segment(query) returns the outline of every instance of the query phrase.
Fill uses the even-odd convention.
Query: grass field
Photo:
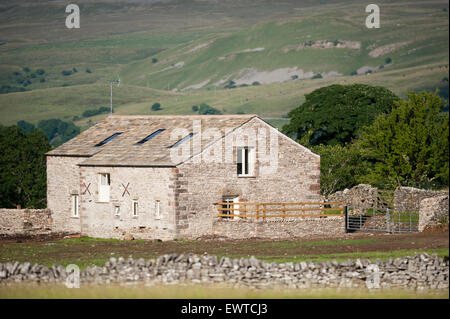
[[[109,105],[109,80],[121,77],[122,85],[114,90],[114,107],[117,114],[191,114],[193,105],[207,103],[225,113],[257,113],[263,117],[276,118],[270,122],[279,128],[287,121],[277,120],[304,101],[304,95],[319,87],[337,83],[363,83],[385,86],[402,96],[409,90],[443,88],[448,96],[448,2],[395,1],[379,1],[383,11],[381,28],[368,30],[364,25],[365,15],[364,5],[357,1],[286,1],[247,1],[233,2],[187,1],[150,4],[142,2],[102,1],[93,3],[85,2],[80,5],[83,23],[79,30],[67,30],[63,23],[64,4],[47,1],[33,2],[22,0],[8,6],[0,6],[0,85],[23,86],[16,81],[30,80],[25,92],[0,94],[0,124],[11,125],[22,119],[36,124],[39,120],[53,118],[72,120],[74,116],[80,117],[83,111]],[[271,72],[284,68],[297,68],[314,74],[336,72],[338,76],[319,79],[279,79],[271,84],[224,89],[226,82],[248,75],[250,68],[255,72]],[[360,49],[342,48],[311,48],[295,49],[299,44],[320,41],[352,41],[360,43]],[[350,76],[351,72],[363,67],[377,67],[386,66],[369,74]],[[89,126],[107,115],[78,120],[75,124]],[[154,113],[150,108],[155,101],[161,103],[162,110]],[[78,71],[67,76],[61,73],[74,68]],[[265,77],[270,83],[277,75],[271,73]],[[373,55],[373,50],[382,48],[388,45],[392,46]],[[36,76],[37,69],[45,70],[45,74]],[[392,63],[386,65],[385,58],[392,58]]]
[[[379,290],[357,289],[348,289],[344,288],[334,289],[294,289],[278,288],[258,290],[241,287],[237,288],[195,285],[181,286],[135,286],[131,285],[123,286],[116,285],[100,286],[89,285],[74,289],[70,289],[62,285],[21,285],[5,286],[1,285],[0,290],[0,299],[18,298],[25,299],[31,298],[48,299],[92,298],[101,299],[113,299],[117,298],[136,299],[144,298],[149,299],[231,299],[345,299],[449,299],[449,291],[434,291],[430,290],[420,291],[401,289],[385,289]]]
[[[391,234],[350,234],[336,238],[325,238],[270,241],[258,239],[246,240],[182,240],[162,242],[141,240],[125,241],[110,239],[98,239],[86,237],[66,239],[28,240],[0,240],[0,263],[12,262],[16,261],[36,263],[48,266],[55,264],[65,265],[76,264],[82,269],[92,265],[102,266],[111,257],[128,257],[149,259],[170,253],[187,254],[191,253],[201,255],[206,253],[235,258],[254,256],[263,261],[272,262],[327,261],[331,260],[344,261],[350,259],[363,258],[385,260],[425,252],[443,257],[449,255],[449,239],[448,231],[431,233]],[[254,289],[221,285],[203,285],[197,284],[164,286],[126,285],[83,285],[78,289],[68,289],[64,285],[50,284],[13,284],[0,286],[0,299],[19,298],[126,298],[133,299],[146,298],[197,299],[227,299],[231,298],[240,299],[367,299],[449,299],[449,291],[437,290],[378,289],[377,290],[341,288],[337,289],[285,289],[287,288]]]

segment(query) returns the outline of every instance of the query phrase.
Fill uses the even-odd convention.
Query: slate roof
[[[48,156],[68,156],[89,157],[78,165],[107,166],[175,166],[180,163],[173,163],[170,156],[170,147],[183,137],[171,138],[171,134],[175,129],[184,128],[189,132],[193,132],[193,121],[201,121],[202,132],[209,128],[219,128],[223,138],[226,128],[235,129],[258,115],[252,114],[244,115],[165,115],[157,116],[151,115],[147,116],[143,115],[110,115],[103,121],[88,129],[66,143],[47,153]],[[159,129],[166,129],[151,139],[140,145],[135,144]],[[122,133],[101,146],[94,146],[116,133]],[[201,145],[203,149],[214,140],[209,139],[208,141],[202,140]]]

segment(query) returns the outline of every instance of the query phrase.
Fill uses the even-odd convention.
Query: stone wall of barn
[[[225,152],[218,152],[219,147],[209,147],[199,155],[180,165],[176,182],[175,197],[178,204],[178,210],[176,218],[177,228],[177,237],[194,238],[215,233],[213,226],[218,219],[216,202],[221,202],[224,196],[238,196],[240,202],[317,202],[321,201],[320,192],[320,157],[281,134],[277,130],[258,119],[253,119],[238,129],[232,132],[219,142],[226,151],[226,141],[233,141],[232,158],[227,162]],[[265,131],[266,136],[265,143],[257,142],[255,146],[257,155],[255,169],[255,176],[249,177],[237,177],[236,146],[247,146],[248,139],[238,140],[236,136],[242,136],[245,130]],[[274,159],[277,163],[276,169],[269,172],[265,154],[270,154],[271,137],[277,138],[278,151],[274,154],[270,163],[274,165]],[[236,229],[236,236],[245,235],[245,230],[240,231]],[[204,156],[207,156],[208,164],[204,160]],[[215,157],[216,161],[211,163],[211,159]]]
[[[310,217],[287,220],[267,220],[265,221],[253,219],[218,219],[214,220],[212,225],[213,235],[221,237],[226,237],[235,239],[256,238],[281,239],[288,239],[314,236],[327,237],[332,237],[337,235],[341,235],[345,233],[345,217],[336,216],[323,218],[318,218]]]
[[[47,208],[52,211],[53,223],[53,230],[56,232],[66,232],[79,233],[81,228],[79,218],[72,218],[72,200],[71,196],[74,194],[80,194],[81,189],[80,184],[78,164],[88,157],[51,156],[47,156]]]
[[[156,239],[169,240],[175,238],[175,210],[174,185],[176,178],[173,168],[153,167],[102,167],[80,166],[80,184],[90,185],[90,192],[81,194],[80,209],[81,234],[89,237],[128,239],[134,238],[139,239]],[[110,202],[99,202],[98,197],[98,173],[110,173]],[[138,201],[138,215],[133,217],[132,210],[132,200]],[[156,215],[156,201],[160,201],[160,219]],[[116,216],[115,207],[120,207],[120,214]]]

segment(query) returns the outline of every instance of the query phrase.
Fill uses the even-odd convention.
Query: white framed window
[[[116,216],[120,216],[120,206],[115,206],[114,209],[114,215]]]
[[[138,215],[138,201],[136,200],[132,200],[132,215],[133,217],[137,217]]]
[[[156,200],[155,203],[155,218],[157,219],[161,219],[161,204],[160,200]]]
[[[110,192],[110,174],[108,173],[100,173],[99,176],[99,191],[98,189],[99,195],[99,202],[109,202]]]
[[[254,174],[255,152],[255,148],[251,147],[237,147],[237,175],[240,176],[253,176]]]
[[[78,194],[74,194],[70,197],[72,197],[72,217],[79,217],[79,196]]]

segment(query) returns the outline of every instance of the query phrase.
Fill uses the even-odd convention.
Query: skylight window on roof
[[[168,147],[168,148],[172,148],[176,147],[187,140],[191,138],[195,133],[189,133],[189,134],[178,141],[174,144]]]
[[[166,130],[164,129],[158,129],[158,130],[152,133],[146,137],[135,144],[133,145],[141,145],[153,138],[155,137],[164,131]]]
[[[107,143],[121,134],[123,133],[121,132],[117,132],[115,133],[109,137],[95,145],[93,146],[95,147],[99,147]]]

